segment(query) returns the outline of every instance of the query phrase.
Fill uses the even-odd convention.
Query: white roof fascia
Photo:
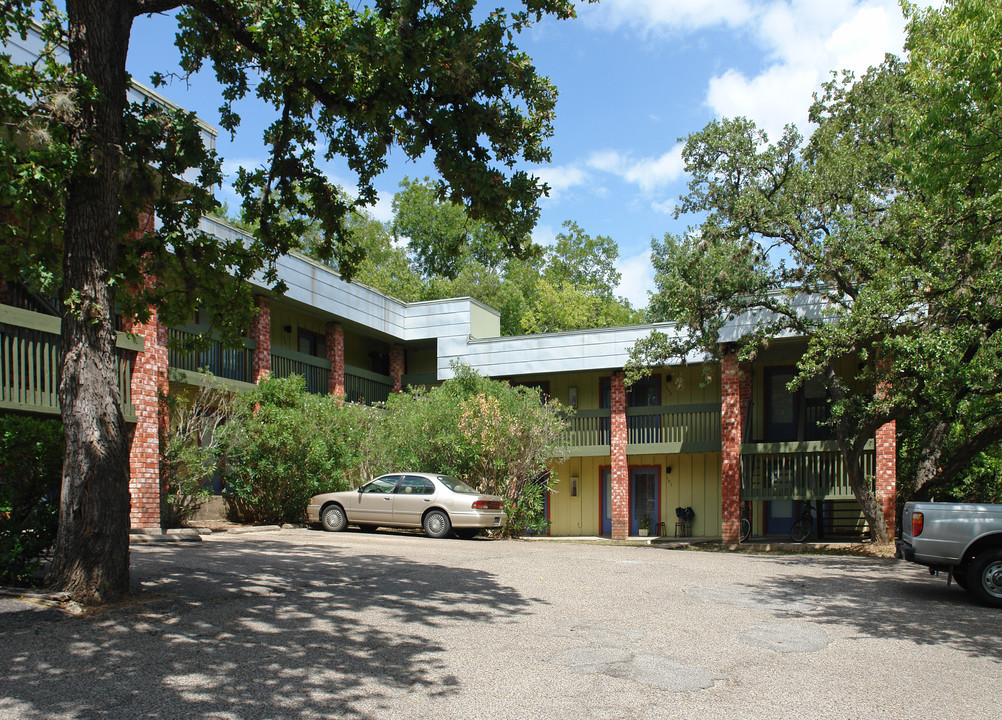
[[[485,376],[510,376],[605,370],[623,368],[629,358],[629,353],[636,341],[648,336],[654,329],[672,336],[678,331],[672,322],[646,325],[488,339],[478,339],[454,337],[439,339],[438,373],[440,379],[452,378],[451,362],[456,361],[469,365]],[[692,353],[686,358],[686,362],[702,362],[707,359],[703,353]]]

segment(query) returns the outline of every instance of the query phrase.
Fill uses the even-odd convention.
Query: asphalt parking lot
[[[264,533],[214,535],[199,543],[137,546],[132,548],[134,601],[81,617],[24,600],[0,602],[0,717],[7,719],[174,718],[602,718],[997,718],[1002,674],[1002,613],[973,604],[964,592],[914,566],[883,559],[729,554],[591,543],[434,540],[411,534],[350,532],[335,534],[303,529]]]

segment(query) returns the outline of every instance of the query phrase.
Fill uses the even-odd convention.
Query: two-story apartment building
[[[674,534],[677,508],[692,508],[694,515],[687,533],[735,539],[744,502],[751,510],[755,534],[786,533],[798,502],[811,501],[821,510],[822,531],[861,531],[861,524],[837,450],[821,423],[827,410],[822,389],[808,386],[793,394],[786,387],[803,344],[795,338],[775,343],[749,367],[740,367],[727,355],[722,365],[691,356],[685,365],[657,368],[648,378],[626,389],[622,371],[633,343],[653,330],[674,332],[669,323],[501,338],[498,312],[468,298],[406,304],[362,284],[345,282],[333,271],[305,257],[291,254],[280,261],[279,272],[289,291],[277,297],[261,286],[257,299],[259,314],[241,349],[225,349],[218,344],[201,353],[182,353],[168,348],[169,337],[202,330],[198,323],[182,328],[165,328],[155,319],[120,334],[120,385],[126,417],[133,425],[131,458],[133,526],[159,528],[159,467],[157,387],[170,391],[206,382],[206,371],[236,389],[248,388],[265,376],[303,375],[311,392],[344,394],[350,401],[377,402],[409,385],[434,384],[450,378],[454,361],[464,363],[486,376],[535,387],[576,410],[567,439],[567,457],[552,467],[556,482],[547,504],[551,535],[628,537],[647,520],[654,530]],[[0,283],[0,409],[58,414],[55,383],[59,319],[11,283]],[[868,460],[888,522],[893,523],[895,454],[893,425],[879,432]],[[202,228],[216,234],[240,234],[238,228],[206,218]]]
[[[671,324],[599,329],[517,337],[500,337],[499,314],[470,298],[407,304],[361,284],[345,282],[333,271],[300,255],[282,258],[278,270],[289,291],[277,297],[259,285],[257,318],[241,349],[227,349],[217,344],[203,353],[182,353],[168,348],[169,337],[204,331],[197,318],[188,327],[166,328],[153,317],[148,325],[125,326],[119,334],[119,385],[125,417],[131,425],[132,524],[137,528],[159,528],[158,388],[167,392],[206,381],[205,369],[239,391],[266,376],[303,375],[311,392],[344,394],[350,401],[378,402],[406,386],[439,383],[451,377],[453,361],[464,363],[486,376],[537,387],[577,411],[567,438],[568,457],[553,467],[556,483],[547,503],[551,534],[627,537],[648,521],[653,529],[675,532],[676,508],[692,508],[693,518],[683,529],[696,535],[737,539],[743,505],[750,509],[756,534],[787,532],[799,502],[814,501],[822,512],[822,529],[862,529],[838,452],[821,424],[827,410],[822,390],[809,386],[793,394],[786,387],[803,344],[794,337],[776,343],[750,367],[739,367],[729,354],[721,365],[691,356],[683,366],[655,368],[650,377],[626,390],[622,371],[633,343],[654,329],[673,333]],[[0,410],[57,415],[56,379],[60,321],[54,308],[0,278]],[[893,423],[878,431],[868,460],[888,524],[893,528],[896,449]],[[37,56],[39,37],[30,35],[27,41],[12,39],[5,49],[17,60]],[[206,217],[202,229],[220,236],[240,236],[242,230]],[[131,95],[170,105],[168,100],[136,84]],[[203,142],[214,144],[215,130],[202,126]],[[741,333],[741,318],[727,332]]]

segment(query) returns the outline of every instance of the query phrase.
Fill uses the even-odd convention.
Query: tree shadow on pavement
[[[332,546],[290,545],[280,541],[262,540],[251,543],[210,543],[149,547],[133,554],[133,583],[137,592],[130,603],[83,617],[19,614],[19,621],[8,624],[9,616],[0,615],[3,641],[0,651],[0,716],[7,718],[331,718],[377,718],[390,702],[409,692],[444,698],[456,692],[460,681],[451,671],[444,654],[451,649],[439,639],[441,627],[461,623],[480,624],[484,632],[463,633],[468,638],[488,636],[491,623],[515,621],[539,602],[498,583],[490,573],[388,556],[348,556]]]
[[[766,575],[747,585],[750,591],[767,603],[786,612],[818,623],[844,626],[865,637],[905,639],[920,645],[946,645],[972,656],[986,658],[1002,664],[1002,638],[998,632],[1002,611],[978,605],[956,584],[947,587],[945,576],[931,577],[925,568],[892,560],[878,560],[863,558],[799,557],[769,557],[767,562],[785,570],[779,575]]]

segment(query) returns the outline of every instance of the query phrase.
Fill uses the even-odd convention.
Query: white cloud
[[[747,0],[703,0],[696,2],[692,0],[604,0],[600,4],[579,12],[588,23],[614,29],[624,25],[639,29],[645,34],[652,32],[668,30],[691,30],[721,24],[736,26],[746,23],[754,11],[751,3]]]
[[[574,164],[561,166],[545,166],[537,168],[532,172],[550,186],[549,199],[553,201],[557,200],[561,194],[574,187],[587,184],[590,180],[590,174],[583,168]]]
[[[729,28],[747,35],[762,49],[765,65],[753,73],[731,66],[708,80],[706,104],[717,117],[749,116],[775,140],[786,123],[795,123],[802,132],[809,132],[807,115],[813,94],[834,70],[850,69],[858,75],[882,61],[886,52],[901,53],[904,39],[904,20],[897,0],[603,0],[602,5],[586,15],[591,24],[613,30],[626,26],[643,35],[692,32],[713,28]],[[943,0],[919,0],[919,6],[941,5]]]
[[[621,274],[621,281],[616,290],[616,294],[625,298],[636,308],[645,308],[649,302],[648,293],[654,289],[654,271],[651,261],[651,251],[648,249],[640,254],[628,257],[621,257],[615,265]]]
[[[556,232],[551,225],[537,225],[531,233],[532,240],[538,245],[546,247],[553,245],[556,239]]]
[[[588,166],[596,170],[612,174],[627,182],[637,185],[642,191],[649,193],[668,185],[681,177],[684,171],[684,163],[682,159],[682,144],[676,144],[671,150],[659,156],[637,159],[625,154],[612,150],[597,151],[590,156],[587,162]]]
[[[812,97],[833,70],[849,69],[859,74],[880,63],[887,52],[901,52],[904,38],[904,19],[895,0],[870,0],[861,3],[843,0],[821,3],[810,0],[777,0],[764,7],[753,23],[752,32],[772,62],[758,74],[750,77],[733,68],[711,79],[707,91],[707,103],[715,115],[731,117],[741,115],[751,118],[775,140],[786,123],[795,123],[802,132],[809,131],[807,116]]]
[[[375,205],[367,208],[368,212],[380,222],[391,222],[394,218],[394,214],[392,206],[392,193],[388,194],[380,193]]]

